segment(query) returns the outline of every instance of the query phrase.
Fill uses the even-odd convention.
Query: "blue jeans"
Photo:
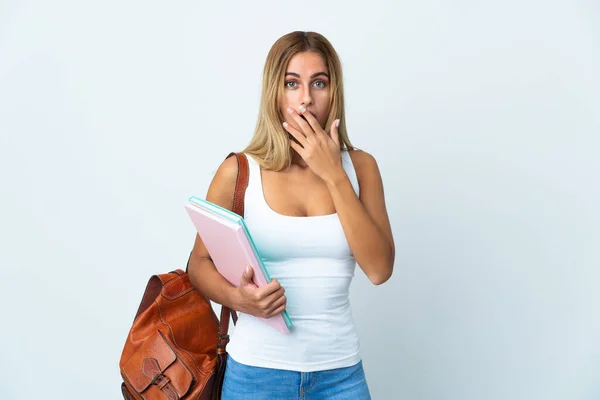
[[[232,357],[228,356],[222,392],[222,400],[323,400],[327,399],[336,400],[371,400],[363,368],[362,361],[354,366],[343,368],[306,373],[293,371],[265,368],[250,366],[236,362]]]

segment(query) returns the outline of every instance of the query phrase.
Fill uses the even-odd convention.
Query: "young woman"
[[[189,276],[194,286],[213,301],[239,311],[239,318],[228,347],[229,354],[222,395],[222,399],[369,399],[370,395],[362,365],[359,342],[349,303],[349,288],[357,263],[374,285],[382,284],[392,276],[395,248],[384,199],[383,185],[376,161],[371,155],[352,146],[346,132],[341,64],[336,52],[327,39],[315,32],[291,32],[276,41],[269,52],[264,69],[260,114],[254,136],[244,152],[249,158],[250,176],[245,198],[245,220],[273,281],[260,289],[252,283],[253,269],[247,268],[237,288],[231,285],[217,272],[201,239],[197,235],[189,265]],[[220,166],[208,190],[206,199],[231,210],[238,167],[234,156]],[[281,334],[255,317],[267,318],[281,313],[285,308],[294,324],[290,334]]]

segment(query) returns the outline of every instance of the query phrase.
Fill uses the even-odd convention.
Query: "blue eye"
[[[290,86],[290,84],[294,84],[294,85],[297,83],[293,81],[286,81],[285,83],[285,87],[289,88],[293,88],[294,86]]]
[[[325,82],[323,81],[317,81],[313,84],[317,85],[315,84],[321,84],[321,86],[317,86],[320,88],[324,88],[325,86]]]

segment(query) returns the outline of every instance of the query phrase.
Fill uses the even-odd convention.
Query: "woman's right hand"
[[[240,284],[237,288],[238,296],[237,306],[236,310],[257,317],[266,318],[270,318],[279,314],[285,310],[286,302],[285,290],[275,278],[268,285],[261,287],[257,287],[252,280],[254,273],[253,267],[247,266],[240,280]]]

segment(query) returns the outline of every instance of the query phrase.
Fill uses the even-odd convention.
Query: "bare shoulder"
[[[227,209],[231,210],[233,207],[233,200],[238,172],[237,158],[232,156],[223,161],[219,167],[209,187],[206,198],[207,200]]]
[[[380,179],[380,174],[377,162],[375,158],[369,153],[365,151],[361,150],[350,150],[349,153],[353,163],[359,183],[363,183],[367,180]]]

